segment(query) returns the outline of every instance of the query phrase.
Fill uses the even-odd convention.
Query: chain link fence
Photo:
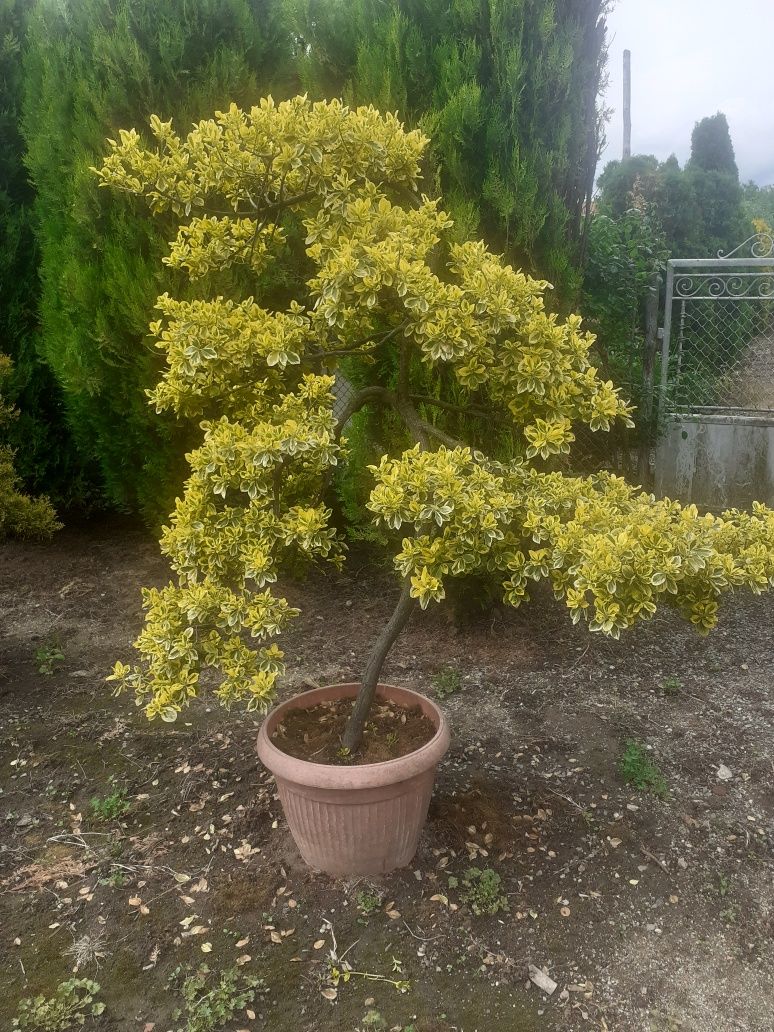
[[[700,299],[679,299],[676,305],[677,324],[669,372],[668,404],[674,411],[693,411],[710,409],[755,412],[774,410],[774,301],[710,298]]]

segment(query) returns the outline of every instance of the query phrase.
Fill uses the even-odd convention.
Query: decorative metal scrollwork
[[[770,232],[759,232],[750,237],[727,254],[720,250],[716,253],[719,259],[727,259],[739,256],[743,253],[747,256],[746,249],[749,249],[749,256],[756,258],[765,258],[774,257],[774,235]]]
[[[672,293],[675,298],[692,299],[757,299],[762,300],[774,298],[774,271],[765,270],[735,273],[721,271],[699,272],[676,276]]]

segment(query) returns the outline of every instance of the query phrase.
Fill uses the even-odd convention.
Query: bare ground
[[[175,970],[207,963],[213,971],[234,967],[263,977],[266,989],[225,1028],[302,1032],[363,1029],[367,1011],[378,1011],[386,1027],[429,1032],[510,1032],[578,1028],[649,1032],[769,1032],[774,1026],[774,792],[774,627],[770,598],[735,597],[726,605],[720,629],[705,640],[669,613],[614,643],[572,628],[563,610],[546,599],[519,612],[496,610],[459,629],[441,608],[416,616],[391,656],[385,678],[432,694],[434,677],[447,662],[461,674],[462,687],[443,702],[453,723],[454,745],[442,767],[428,825],[413,867],[372,884],[336,882],[305,869],[290,839],[269,779],[254,757],[257,720],[201,703],[175,725],[149,724],[128,698],[112,699],[102,679],[115,658],[125,658],[140,621],[139,586],[165,579],[155,545],[136,531],[116,525],[64,531],[51,546],[5,545],[0,559],[0,1029],[9,1029],[20,998],[50,992],[74,970],[99,981],[107,1010],[87,1028],[128,1032],[186,1028],[171,1016],[180,999],[168,981]],[[396,587],[373,568],[354,560],[347,576],[289,584],[286,593],[304,612],[284,642],[290,663],[284,691],[355,678]],[[618,762],[627,739],[644,746],[669,784],[667,798],[637,791],[622,781]],[[471,866],[498,871],[509,910],[491,916],[472,912],[460,880]],[[97,820],[89,801],[125,791],[128,810],[114,819]],[[333,944],[357,972],[329,1001]],[[558,986],[550,998],[528,981],[529,964],[545,969]],[[36,651],[57,646],[63,655],[50,674],[40,673]],[[408,980],[405,993],[383,979]]]

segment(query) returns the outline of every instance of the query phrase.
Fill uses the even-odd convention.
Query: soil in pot
[[[437,728],[418,706],[411,708],[376,699],[367,723],[360,747],[354,755],[342,751],[341,739],[353,706],[353,699],[343,699],[322,703],[307,709],[294,709],[289,711],[272,735],[272,742],[280,750],[294,757],[316,763],[338,765],[359,765],[376,763],[398,758],[419,749],[434,737]]]

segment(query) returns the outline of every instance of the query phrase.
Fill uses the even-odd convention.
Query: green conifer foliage
[[[512,259],[544,274],[565,294],[576,286],[584,207],[592,189],[599,135],[597,98],[605,53],[606,0],[343,0],[286,0],[297,35],[297,61],[301,87],[315,97],[342,96],[350,103],[374,103],[383,110],[395,110],[411,125],[418,125],[434,140],[429,162],[432,191],[442,190],[461,239],[481,232]]]
[[[38,287],[37,254],[32,218],[32,193],[23,162],[24,145],[19,129],[22,89],[22,56],[29,6],[24,0],[0,0],[0,349],[14,361],[5,386],[6,393],[22,410],[2,427],[2,443],[15,451],[16,474],[35,492],[45,489],[62,506],[82,500],[85,492],[84,475],[63,418],[62,397],[47,367],[39,361],[36,348]]]
[[[36,192],[34,207],[40,254],[40,351],[64,392],[68,421],[82,455],[97,465],[107,500],[116,507],[143,513],[152,520],[164,509],[178,482],[179,448],[185,429],[154,417],[143,391],[157,380],[157,355],[147,335],[147,313],[158,293],[174,283],[173,274],[162,265],[164,229],[139,218],[133,202],[98,191],[89,167],[100,162],[106,138],[123,125],[143,122],[147,111],[159,108],[184,124],[231,102],[248,103],[273,87],[288,52],[274,12],[277,5],[266,0],[66,0],[37,0],[30,19],[30,32],[24,64],[25,80],[23,131],[27,146],[27,164]]]

